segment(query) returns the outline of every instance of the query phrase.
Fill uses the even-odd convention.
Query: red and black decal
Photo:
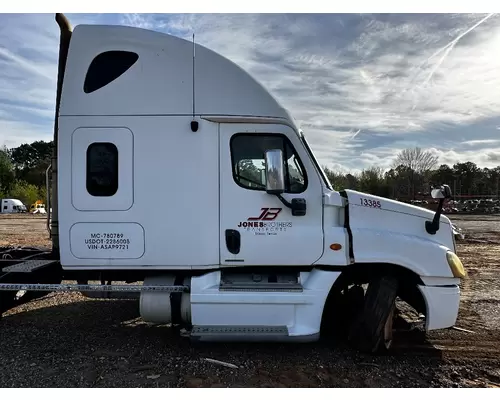
[[[261,208],[261,214],[257,217],[250,217],[246,220],[251,221],[272,221],[276,219],[279,214],[282,210],[282,208]]]

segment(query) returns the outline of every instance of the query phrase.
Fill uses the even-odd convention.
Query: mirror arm
[[[293,216],[305,216],[307,211],[306,210],[306,200],[302,198],[296,198],[291,201],[293,202],[289,202],[284,198],[283,198],[281,194],[277,193],[278,194],[275,194],[282,203],[287,207],[291,209],[291,212]]]
[[[276,194],[276,195],[281,202],[287,207],[291,209],[293,208],[292,204],[289,202],[284,198],[283,198],[281,194]]]
[[[436,212],[432,221],[426,221],[425,223],[426,232],[432,235],[436,234],[439,229],[440,225],[440,219],[445,198],[441,198],[439,201],[438,206]]]
[[[442,185],[440,189],[437,189],[442,196],[439,201],[437,209],[432,221],[426,221],[425,226],[427,233],[432,235],[436,234],[440,227],[440,219],[444,203],[445,200],[451,198],[451,191],[448,185]],[[431,185],[431,196],[434,190]],[[435,198],[434,196],[431,197]]]

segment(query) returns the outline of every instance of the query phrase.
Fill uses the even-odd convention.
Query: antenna
[[[194,31],[192,36],[193,48],[192,69],[192,108],[193,106],[192,112],[192,116],[193,120],[191,122],[191,129],[194,133],[198,130],[198,125],[199,125],[197,121],[195,121],[195,36]]]
[[[196,46],[194,42],[194,31],[193,34],[193,119],[191,122],[191,131],[196,132],[198,131],[198,121],[194,121],[195,107],[195,102],[194,98],[195,92],[194,88],[195,68],[196,52],[195,50]]]
[[[193,61],[192,67],[192,71],[193,77],[192,75],[193,83],[192,89],[193,91],[193,119],[195,115],[195,36],[194,32],[192,36],[193,48],[193,57],[192,61]]]

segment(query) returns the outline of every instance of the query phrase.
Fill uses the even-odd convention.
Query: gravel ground
[[[351,350],[342,343],[332,343],[322,339],[319,343],[295,345],[257,344],[194,344],[169,327],[148,325],[139,318],[137,300],[106,300],[90,299],[76,293],[52,294],[8,311],[0,323],[0,387],[500,387],[500,264],[499,259],[500,217],[476,217],[454,218],[456,223],[465,229],[468,239],[459,245],[459,253],[470,274],[462,286],[463,294],[457,327],[468,330],[445,330],[424,335],[418,329],[397,334],[393,353],[383,356],[368,356]],[[11,244],[49,245],[43,217],[20,216],[0,216],[0,246]],[[208,362],[205,357],[234,364],[237,369]]]

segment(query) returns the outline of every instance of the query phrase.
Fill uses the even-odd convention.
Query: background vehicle
[[[37,213],[46,214],[46,209],[45,205],[41,200],[37,200],[36,202],[31,205],[29,212],[32,213]]]
[[[20,200],[16,199],[0,199],[0,213],[6,214],[26,212],[26,207]]]

